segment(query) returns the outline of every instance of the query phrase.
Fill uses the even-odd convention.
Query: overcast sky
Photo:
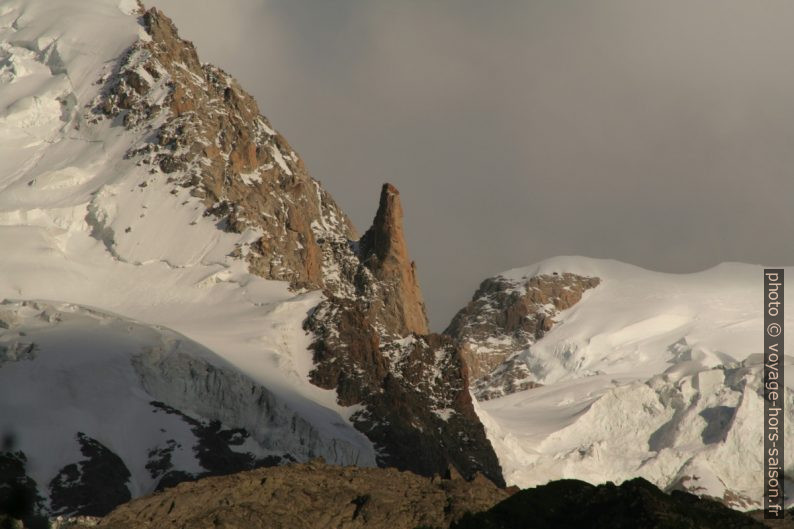
[[[401,189],[410,251],[415,259],[434,330],[442,330],[484,277],[556,255],[572,254],[619,259],[651,269],[678,272],[697,271],[727,260],[772,264],[794,264],[794,177],[794,3],[789,0],[548,0],[544,1],[360,0],[148,0],[174,19],[184,37],[196,42],[201,59],[231,72],[257,99],[261,109],[304,158],[312,175],[324,183],[363,233],[374,217],[380,185],[387,180]]]

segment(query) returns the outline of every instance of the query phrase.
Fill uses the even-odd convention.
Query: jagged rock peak
[[[385,183],[382,187],[378,209],[371,228],[365,234],[362,238],[362,253],[376,256],[381,263],[391,256],[398,257],[400,252],[404,250],[405,246],[402,221],[403,215],[399,191],[391,183]]]
[[[398,190],[391,184],[385,183],[382,188],[378,209],[372,225],[360,240],[360,255],[362,260],[378,279],[388,284],[391,291],[385,298],[384,312],[389,324],[389,328],[402,335],[413,333],[425,335],[429,332],[425,306],[416,274],[415,263],[409,258],[403,227],[403,211]]]
[[[526,350],[552,329],[560,312],[570,308],[580,301],[585,291],[600,285],[600,278],[582,276],[567,272],[554,274],[544,274],[518,279],[510,279],[501,275],[484,280],[470,303],[458,312],[445,332],[459,344],[473,382],[475,396],[481,401],[536,387],[538,383],[518,353]]]
[[[310,374],[310,380],[319,387],[336,390],[339,403],[344,406],[360,405],[360,410],[351,416],[350,421],[372,441],[378,453],[377,463],[428,476],[445,471],[450,464],[469,479],[479,471],[500,486],[504,481],[499,463],[476,413],[469,391],[468,372],[458,349],[449,337],[428,333],[424,306],[414,267],[409,258],[405,243],[399,192],[387,183],[381,192],[380,205],[373,225],[357,243],[338,237],[322,237],[323,259],[322,269],[326,271],[325,288],[326,299],[311,312],[303,327],[316,337],[312,344],[315,367]]]
[[[121,59],[117,75],[106,74],[102,80],[105,85],[94,106],[89,122],[98,122],[102,117],[119,119],[128,130],[138,134],[138,140],[124,155],[149,168],[152,180],[165,175],[174,187],[189,188],[191,194],[203,201],[207,215],[218,219],[218,226],[230,232],[251,234],[239,243],[234,255],[248,261],[251,272],[264,278],[289,281],[294,287],[313,289],[327,287],[321,267],[322,251],[317,240],[330,238],[355,239],[356,235],[349,220],[319,183],[310,176],[302,160],[286,140],[261,113],[256,101],[229,74],[209,64],[202,64],[192,43],[181,38],[173,22],[158,9],[142,10],[141,21],[146,33]]]
[[[468,482],[452,475],[447,479],[440,477],[422,477],[412,473],[388,469],[334,466],[315,460],[305,464],[286,465],[206,479],[166,490],[162,493],[141,498],[121,506],[99,523],[98,527],[118,529],[161,529],[189,527],[243,527],[252,529],[282,527],[297,529],[324,528],[413,529],[417,527],[446,528],[469,513],[488,509],[508,497],[512,491],[499,488],[480,476]]]

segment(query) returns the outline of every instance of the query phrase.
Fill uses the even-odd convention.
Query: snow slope
[[[35,343],[39,354],[0,365],[0,378],[7,388],[25,381],[25,391],[10,391],[0,401],[0,428],[15,429],[20,448],[27,453],[40,489],[44,490],[59,468],[80,456],[74,432],[94,433],[99,419],[107,432],[99,441],[124,459],[133,476],[128,486],[134,495],[152,491],[152,479],[144,470],[146,448],[162,442],[157,433],[164,418],[156,419],[144,403],[157,400],[200,418],[222,420],[226,428],[253,427],[251,409],[230,409],[192,387],[179,390],[133,370],[133,360],[168,336],[182,335],[182,353],[266,390],[281,418],[306,422],[306,429],[294,428],[284,445],[272,445],[277,433],[260,432],[255,453],[286,452],[299,459],[320,455],[333,462],[373,465],[376,457],[370,442],[347,421],[355,409],[337,406],[335,392],[317,388],[306,379],[312,364],[309,339],[301,327],[307,313],[322,300],[320,293],[294,293],[285,284],[249,275],[245,261],[229,256],[237,243],[253,240],[257,234],[249,229],[239,235],[219,230],[198,199],[166,182],[165,177],[124,158],[124,153],[147,134],[146,130],[131,131],[109,121],[89,122],[87,109],[122,53],[139,38],[145,38],[130,0],[6,0],[0,4],[0,249],[0,300],[48,300],[40,311],[66,315],[43,323],[40,314],[26,315],[30,307],[10,301],[2,308],[25,329],[27,343]],[[54,337],[66,331],[75,344],[55,352]],[[65,425],[45,440],[42,425],[52,422]],[[18,339],[19,328],[0,329],[0,340]],[[110,414],[107,400],[114,385],[129,388],[115,397]],[[178,363],[159,362],[155,370],[165,377]],[[61,385],[74,376],[75,393],[64,393]],[[108,371],[79,370],[91,360]],[[33,408],[39,409],[34,422],[20,420]],[[185,426],[172,426],[169,432],[179,438]],[[115,337],[111,329],[134,328]],[[140,437],[149,441],[137,448],[132,447]],[[190,456],[185,455],[185,470],[191,470]],[[140,436],[129,437],[131,423]]]
[[[526,351],[518,353],[519,359],[542,387],[479,403],[479,412],[499,456],[507,482],[525,487],[560,478],[577,478],[596,483],[643,476],[663,487],[677,487],[720,498],[738,508],[757,508],[762,498],[762,429],[763,276],[761,267],[730,262],[699,273],[680,275],[653,272],[622,263],[578,257],[559,257],[501,274],[518,283],[536,275],[568,272],[602,279],[600,285],[584,294],[582,301],[559,315],[552,330]],[[788,393],[786,440],[794,439],[794,398]],[[785,357],[789,388],[794,385],[794,358]],[[794,318],[788,315],[786,321],[792,329]],[[794,466],[789,462],[786,470],[790,476]]]

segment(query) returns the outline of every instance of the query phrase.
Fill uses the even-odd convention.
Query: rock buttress
[[[425,306],[417,278],[415,264],[409,257],[403,229],[403,212],[399,192],[395,187],[387,183],[382,188],[378,210],[372,225],[360,240],[360,258],[386,289],[384,302],[383,315],[389,330],[403,336],[413,333],[425,335],[429,332]]]
[[[325,251],[323,269],[335,271],[334,288],[325,288],[326,298],[307,319],[306,326],[316,337],[313,345],[315,368],[310,375],[313,382],[321,387],[337,390],[338,402],[344,406],[361,405],[362,409],[351,417],[354,425],[372,440],[378,451],[378,463],[426,475],[442,474],[451,466],[467,479],[481,473],[499,485],[504,482],[496,455],[475,412],[469,389],[469,373],[460,348],[450,337],[427,332],[427,321],[414,267],[408,257],[402,226],[402,211],[398,191],[387,183],[382,189],[379,206],[373,225],[356,245],[344,240],[331,241],[329,236],[322,238]]]
[[[538,385],[524,363],[517,359],[516,354],[527,349],[555,326],[557,314],[579,302],[586,291],[599,285],[601,279],[564,272],[565,273],[545,274],[516,280],[498,276],[483,281],[469,304],[458,312],[444,333],[453,338],[460,348],[471,373],[475,396],[481,401],[532,388]]]

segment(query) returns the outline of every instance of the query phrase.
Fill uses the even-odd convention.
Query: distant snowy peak
[[[618,278],[635,274],[654,273],[636,266],[616,260],[591,258],[582,256],[556,256],[527,266],[511,269],[497,275],[511,281],[525,280],[535,276],[568,273],[584,276]]]
[[[726,263],[706,271],[690,274],[669,274],[650,271],[620,262],[579,257],[558,257],[527,267],[510,270],[484,281],[469,304],[456,315],[446,332],[465,345],[479,396],[489,398],[521,389],[521,381],[534,385],[601,373],[643,370],[649,374],[659,372],[678,357],[681,342],[693,348],[695,357],[712,366],[728,361],[740,361],[748,356],[759,339],[750,332],[753,322],[760,322],[761,309],[753,295],[761,268],[740,263]]]
[[[763,450],[760,416],[762,412],[762,267],[730,262],[692,275],[653,272],[619,262],[575,257],[558,257],[524,268],[511,270],[484,282],[471,304],[460,312],[448,331],[468,341],[468,351],[480,365],[495,357],[502,361],[474,384],[479,414],[497,451],[508,483],[529,486],[560,478],[575,478],[593,482],[618,481],[641,475],[666,489],[680,489],[716,498],[735,508],[750,509],[761,506],[763,490],[760,472]],[[540,314],[553,313],[553,327],[519,342],[507,316],[525,314],[526,287],[533,283],[563,284],[570,303],[539,305]],[[535,312],[516,321],[532,322],[543,321]],[[794,359],[786,357],[786,371],[794,369]],[[794,438],[794,429],[787,429],[785,438]],[[787,400],[794,403],[792,392],[787,391]],[[786,416],[794,420],[791,406]]]

